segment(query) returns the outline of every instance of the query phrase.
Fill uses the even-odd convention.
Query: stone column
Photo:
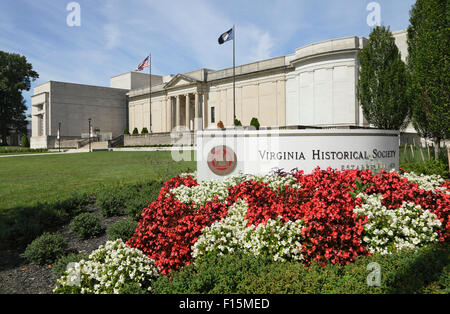
[[[171,132],[172,130],[172,99],[171,97],[167,97],[166,100],[166,110],[167,114],[166,121],[166,130],[167,132]]]
[[[200,130],[203,128],[201,127],[202,123],[201,118],[199,113],[200,109],[199,98],[199,94],[197,91],[195,94],[195,111],[194,128],[196,130]]]
[[[180,106],[180,95],[177,95],[176,98],[176,126],[180,126],[181,125],[181,121]]]
[[[190,95],[188,94],[185,95],[186,111],[186,123],[185,125],[188,130],[190,130]]]
[[[208,109],[207,96],[207,92],[204,92],[203,97],[203,111],[202,109],[203,115],[203,127],[204,129],[208,127],[209,123],[208,119],[209,115]]]

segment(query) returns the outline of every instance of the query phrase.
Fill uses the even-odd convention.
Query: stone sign
[[[331,129],[329,130],[280,130],[246,131],[205,131],[196,133],[197,149],[197,169],[199,181],[221,178],[239,173],[250,174],[266,174],[275,169],[283,169],[289,171],[296,168],[310,174],[315,168],[326,169],[330,167],[337,170],[358,169],[369,169],[376,173],[383,169],[390,170],[399,168],[399,132],[395,131],[373,130],[343,130]]]

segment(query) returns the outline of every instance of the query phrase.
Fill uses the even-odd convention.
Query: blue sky
[[[217,37],[236,24],[236,61],[238,65],[264,59],[293,53],[296,48],[318,41],[348,36],[369,36],[371,29],[366,22],[369,12],[366,8],[372,0],[214,0],[78,0],[81,10],[81,27],[69,27],[65,21],[70,12],[65,9],[72,0],[1,0],[0,5],[0,50],[17,53],[26,56],[40,76],[31,86],[51,80],[105,86],[109,86],[109,77],[133,70],[151,51],[153,64],[152,73],[161,75],[183,73],[201,68],[220,69],[232,66],[232,44],[217,45]],[[416,0],[379,0],[382,24],[390,27],[394,31],[407,28],[409,23],[409,10]],[[32,91],[23,94],[29,106]]]

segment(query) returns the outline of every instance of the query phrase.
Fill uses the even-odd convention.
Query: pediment
[[[198,81],[188,76],[182,74],[178,74],[169,81],[165,86],[165,88],[170,88],[174,87],[183,86],[194,84],[198,82]]]

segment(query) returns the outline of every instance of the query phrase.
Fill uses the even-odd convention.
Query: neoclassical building
[[[32,99],[33,114],[33,129],[32,146],[52,142],[47,138],[56,136],[55,125],[63,118],[68,127],[62,131],[62,136],[77,137],[86,129],[88,115],[100,132],[111,133],[112,138],[123,133],[124,128],[141,130],[145,127],[153,134],[167,133],[177,126],[182,126],[190,130],[215,129],[220,120],[226,126],[233,126],[233,68],[214,70],[202,68],[191,72],[164,76],[152,75],[150,89],[150,74],[130,72],[110,78],[110,88],[75,84],[51,82],[35,87]],[[249,124],[253,117],[258,118],[261,126],[272,127],[298,126],[329,127],[367,126],[356,96],[360,52],[367,44],[368,38],[354,36],[315,43],[296,49],[294,53],[235,67],[235,103],[236,117],[244,126]],[[405,61],[407,54],[406,30],[392,33]]]

